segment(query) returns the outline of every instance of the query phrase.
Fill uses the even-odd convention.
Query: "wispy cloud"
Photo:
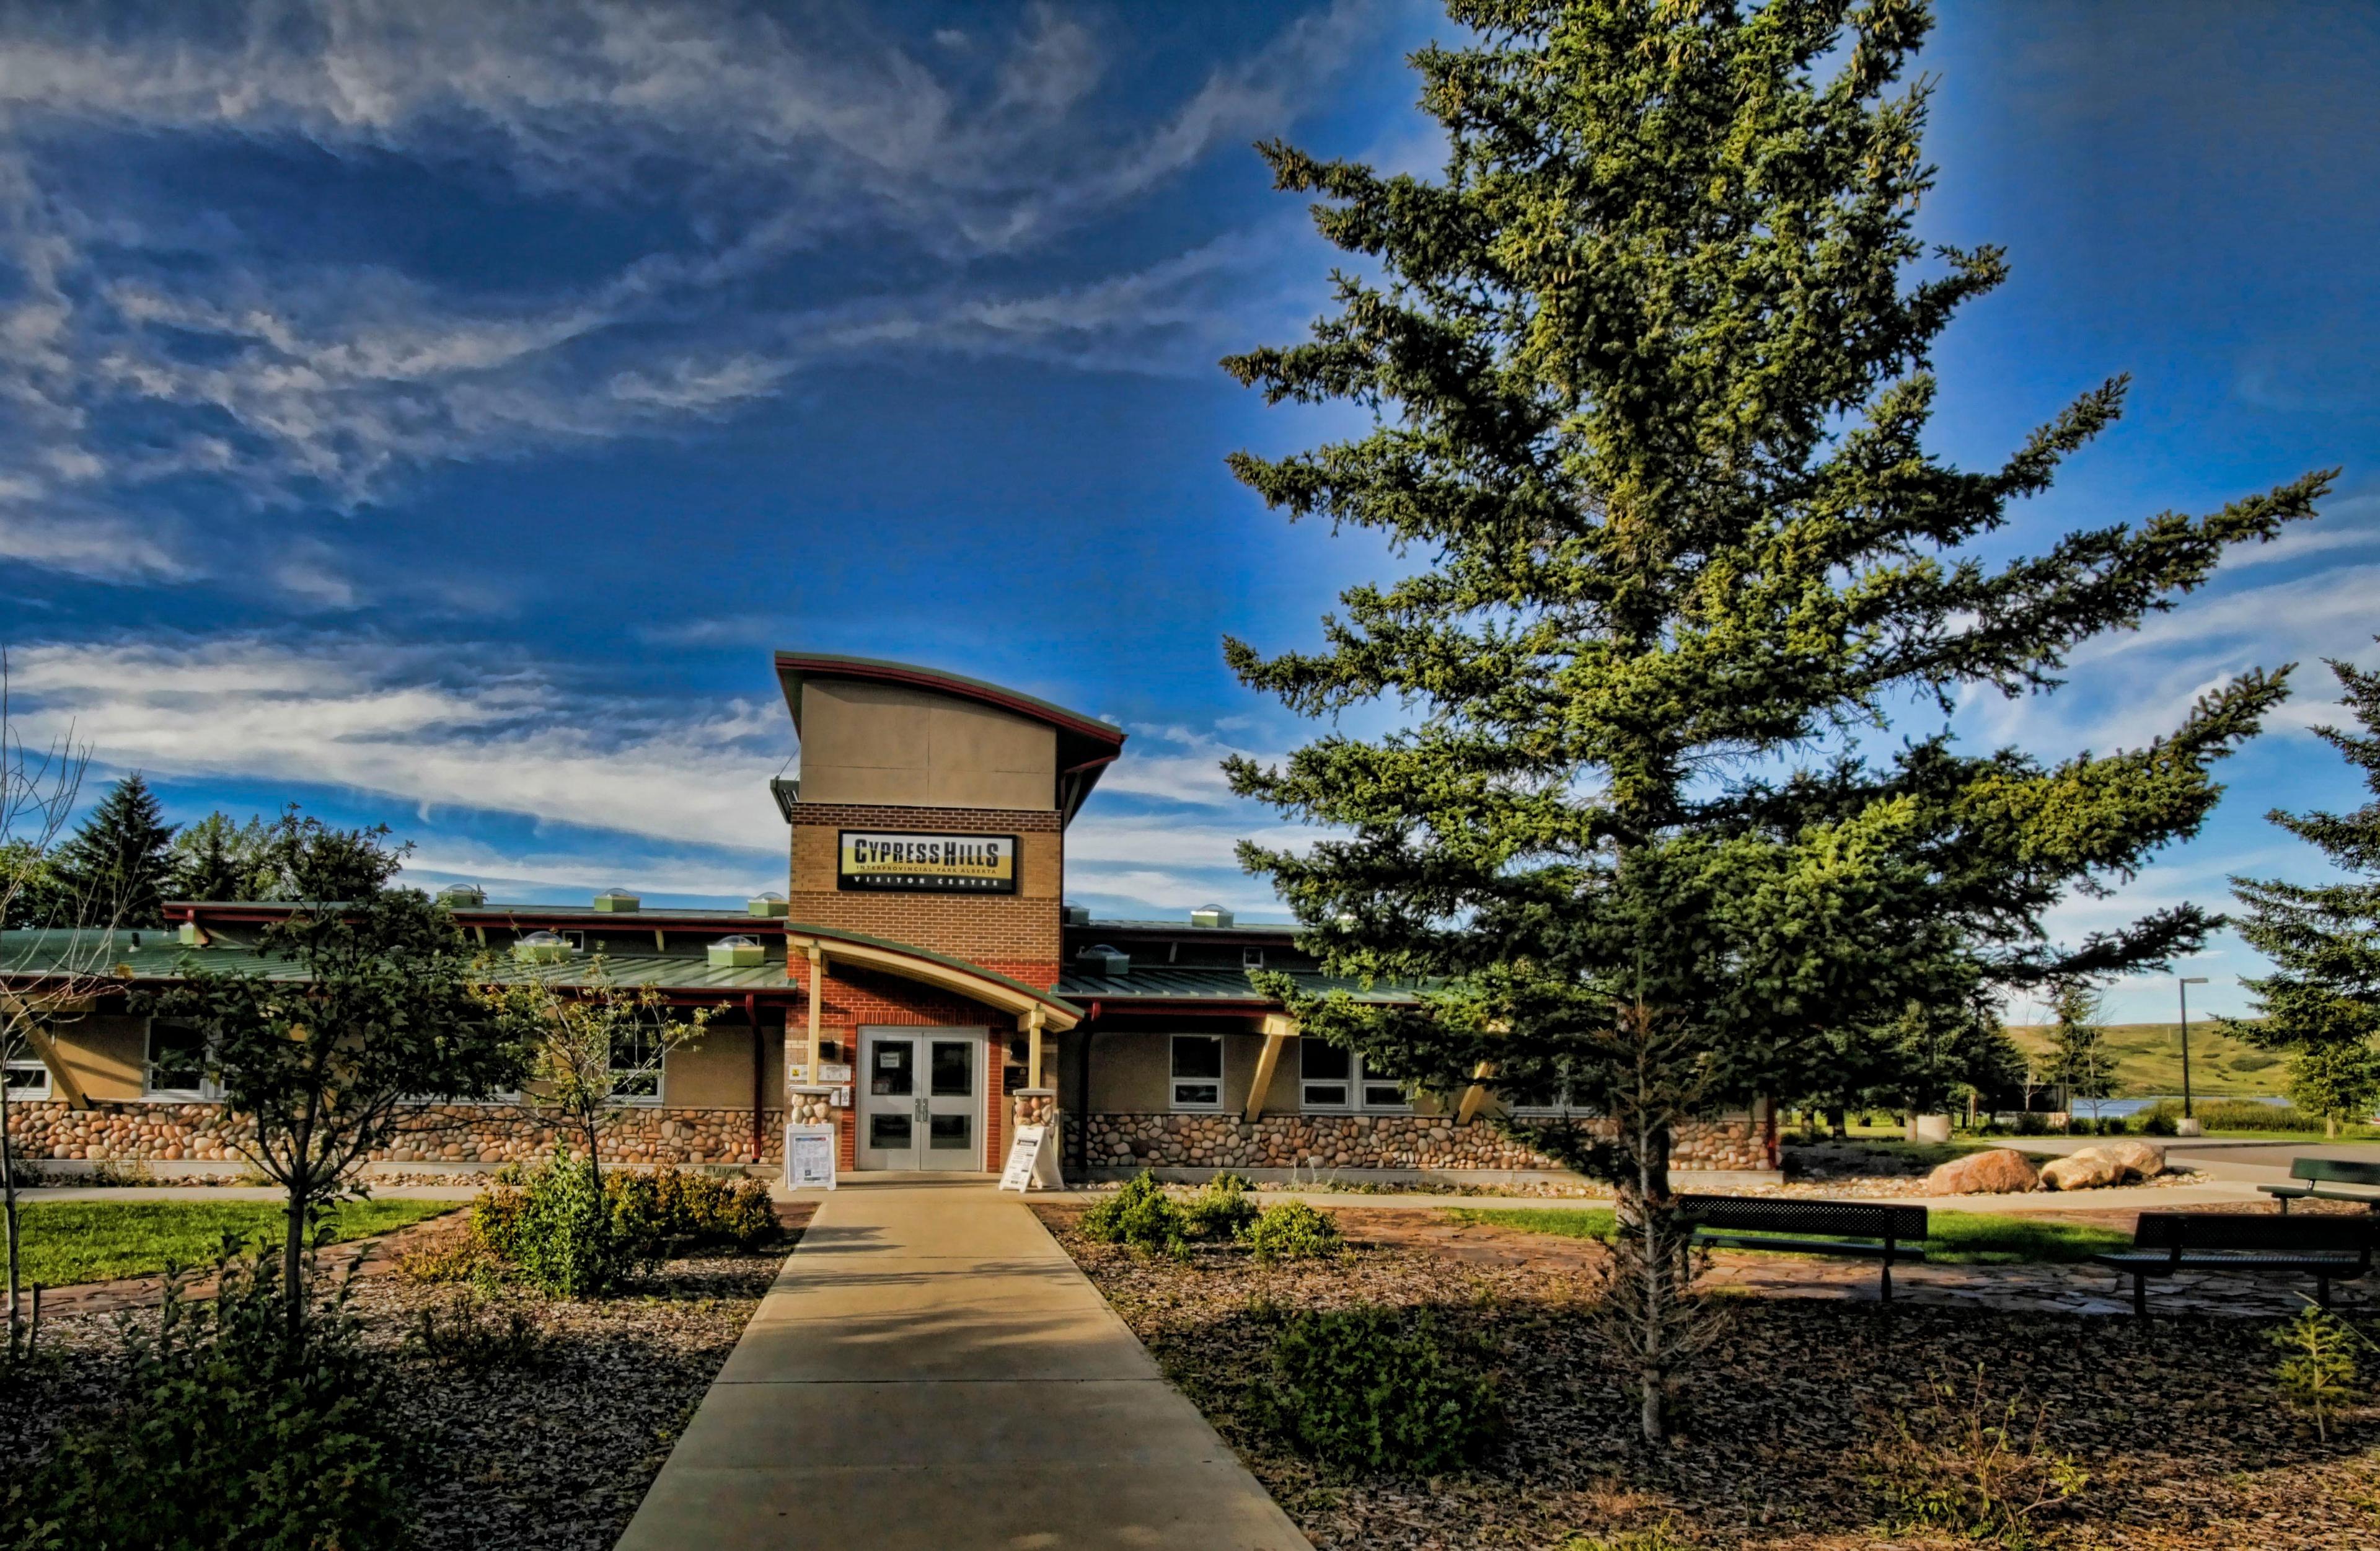
[[[965,48],[906,43],[864,8],[823,4],[785,11],[694,3],[336,0],[322,6],[250,0],[119,21],[104,6],[0,14],[0,463],[23,488],[14,509],[0,504],[0,558],[115,580],[182,580],[198,568],[163,545],[87,539],[43,511],[75,505],[121,531],[146,519],[163,481],[212,482],[249,504],[356,508],[436,465],[659,432],[737,412],[821,361],[900,348],[1059,358],[1106,370],[1205,370],[1225,315],[1292,316],[1268,275],[1290,225],[1222,237],[1124,272],[1042,284],[983,273],[1149,191],[1219,146],[1284,128],[1312,87],[1378,31],[1374,4],[1348,0],[1300,18],[1171,104],[1135,104],[1124,128],[1099,98],[1119,41],[1047,5],[967,36]],[[474,283],[254,230],[170,177],[126,185],[73,172],[119,148],[399,161],[429,178],[502,179],[517,196],[578,211],[628,245],[609,267]],[[346,584],[321,560],[253,568],[302,607],[349,606]],[[865,242],[885,263],[842,293],[788,264]]]

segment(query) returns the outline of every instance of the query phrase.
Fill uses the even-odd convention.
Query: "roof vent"
[[[1084,947],[1076,956],[1076,968],[1087,973],[1110,977],[1121,977],[1129,973],[1131,966],[1130,955],[1108,944]]]
[[[783,919],[789,914],[788,903],[784,896],[772,892],[763,892],[747,900],[747,913],[755,917]]]
[[[597,894],[593,897],[592,907],[596,911],[613,913],[630,913],[638,911],[640,906],[640,897],[617,886]]]
[[[515,943],[512,950],[515,958],[523,963],[544,964],[566,962],[572,956],[573,950],[568,941],[553,932],[540,929],[525,934]]]
[[[486,890],[476,885],[466,884],[453,884],[441,888],[435,897],[436,903],[451,908],[482,908],[487,902]]]
[[[738,934],[726,937],[709,944],[707,951],[708,965],[713,968],[736,968],[759,966],[767,962],[764,946],[754,938]]]
[[[1091,916],[1088,907],[1069,903],[1062,906],[1062,918],[1063,925],[1075,926],[1087,926],[1090,923]]]
[[[1218,904],[1208,904],[1194,909],[1190,913],[1190,922],[1194,927],[1208,928],[1230,928],[1235,923],[1232,912]]]

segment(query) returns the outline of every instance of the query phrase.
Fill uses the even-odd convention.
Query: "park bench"
[[[1925,1262],[1929,1214],[1924,1206],[1779,1198],[1687,1195],[1679,1198],[1680,1210],[1694,1224],[1694,1243],[1718,1247],[1873,1258],[1881,1262],[1880,1299],[1888,1303],[1892,1297],[1891,1267],[1896,1261]]]
[[[2143,1212],[2140,1215],[2131,1250],[2096,1253],[2092,1259],[2132,1278],[2135,1314],[2146,1319],[2145,1279],[2187,1269],[2308,1274],[2317,1278],[2318,1301],[2327,1308],[2332,1280],[2360,1278],[2371,1270],[2374,1225],[2368,1216],[2337,1215],[2288,1216],[2255,1213]]]
[[[2292,1200],[2311,1198],[2362,1202],[2380,1212],[2380,1195],[2366,1191],[2380,1191],[2380,1164],[2356,1162],[2313,1157],[2295,1157],[2290,1169],[2293,1179],[2301,1183],[2260,1186],[2259,1190],[2278,1199],[2285,1215]]]

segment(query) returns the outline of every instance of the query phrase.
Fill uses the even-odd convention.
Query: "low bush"
[[[421,1307],[406,1337],[406,1351],[418,1360],[465,1370],[531,1369],[541,1365],[549,1349],[545,1332],[519,1301],[474,1286],[439,1302]]]
[[[637,1265],[640,1249],[616,1232],[614,1214],[589,1165],[564,1154],[528,1177],[516,1219],[506,1227],[510,1246],[504,1252],[523,1280],[550,1297],[577,1298],[595,1297],[613,1290]]]
[[[2274,1330],[2267,1338],[2283,1355],[2274,1370],[2277,1387],[2284,1401],[2313,1417],[2318,1436],[2326,1443],[2328,1412],[2359,1399],[2357,1381],[2359,1374],[2358,1346],[2370,1344],[2340,1318],[2315,1304],[2308,1302],[2292,1320]]]
[[[1079,1231],[1093,1240],[1123,1244],[1140,1252],[1164,1252],[1178,1255],[1185,1252],[1189,1236],[1182,1211],[1152,1174],[1145,1171],[1087,1210],[1078,1225]]]
[[[2299,1110],[2295,1106],[2236,1099],[2197,1099],[2192,1105],[2194,1115],[2206,1131],[2240,1130],[2321,1134],[2326,1127],[2322,1117]],[[2178,1120],[2182,1110],[2179,1100],[2163,1099],[2143,1114]]]
[[[1184,1231],[1192,1240],[1226,1241],[1241,1238],[1258,1216],[1258,1209],[1249,1196],[1250,1183],[1239,1175],[1228,1173],[1217,1176],[1205,1189],[1182,1205]]]
[[[1261,1419],[1290,1447],[1327,1465],[1347,1471],[1423,1476],[1440,1474],[1484,1459],[1502,1432],[1502,1407],[1496,1381],[1483,1371],[1489,1354],[1476,1341],[1459,1336],[1430,1313],[1408,1313],[1377,1304],[1300,1313],[1290,1319],[1274,1340],[1271,1356],[1273,1384],[1257,1399]]]
[[[1258,1214],[1241,1235],[1257,1260],[1267,1261],[1334,1255],[1344,1250],[1344,1240],[1332,1217],[1300,1201],[1289,1201],[1268,1206]]]
[[[2040,1545],[2058,1520],[2069,1517],[2090,1478],[2072,1458],[2045,1447],[2046,1407],[2027,1407],[2021,1398],[1996,1398],[1980,1366],[1970,1384],[1945,1374],[1929,1382],[1915,1405],[1887,1422],[1884,1437],[1872,1448],[1865,1479],[1885,1532],[1896,1534],[1930,1530],[2016,1551]]]
[[[779,1227],[766,1184],[750,1177],[731,1179],[664,1167],[649,1173],[614,1172],[605,1179],[616,1234],[638,1261],[656,1263],[675,1248],[728,1244],[742,1250],[753,1250],[774,1237]]]
[[[383,1372],[361,1349],[342,1293],[316,1300],[297,1339],[286,1331],[277,1254],[222,1260],[212,1301],[190,1300],[179,1273],[169,1275],[154,1336],[128,1322],[124,1331],[128,1374],[123,1403],[103,1417],[67,1428],[48,1458],[0,1500],[0,1543],[20,1551],[137,1546],[145,1551],[382,1551],[409,1540],[407,1478],[417,1459],[385,1401]]]

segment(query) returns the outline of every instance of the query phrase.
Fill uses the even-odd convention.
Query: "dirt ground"
[[[2252,1547],[2367,1548],[2380,1542],[2380,1353],[2367,1353],[2356,1404],[2330,1415],[2328,1440],[2275,1394],[2269,1319],[2182,1314],[2139,1327],[2128,1317],[1872,1302],[1856,1295],[1785,1297],[1748,1288],[1724,1299],[1728,1329],[1682,1391],[1683,1437],[1653,1448],[1634,1430],[1635,1408],[1584,1314],[1592,1244],[1383,1211],[1341,1214],[1356,1251],[1337,1260],[1259,1266],[1236,1249],[1199,1249],[1186,1264],[1084,1241],[1070,1227],[1080,1208],[1069,1203],[1036,1208],[1164,1366],[1323,1551],[1354,1548],[1765,1546],[1806,1551],[1954,1544],[1881,1528],[1889,1508],[1876,1481],[1905,1420],[1924,1445],[1949,1444],[1980,1375],[1987,1409],[2015,1408],[2046,1452],[2070,1458],[2089,1477],[2079,1496],[2042,1518],[2034,1545],[2158,1551],[2233,1551]],[[1257,1423],[1251,1398],[1269,1381],[1269,1342],[1286,1311],[1367,1301],[1439,1311],[1488,1337],[1509,1415],[1507,1437],[1480,1471],[1431,1482],[1341,1478],[1282,1448]],[[1926,1390],[1948,1382],[1961,1403],[1929,1415]],[[2380,1318],[2355,1313],[2361,1330],[2380,1339]],[[1941,1470],[1961,1469],[1955,1447],[1938,1455]]]
[[[580,1303],[520,1298],[531,1334],[493,1360],[467,1364],[432,1360],[407,1338],[424,1310],[451,1311],[464,1289],[417,1283],[395,1270],[395,1252],[440,1231],[460,1231],[452,1216],[367,1244],[370,1251],[352,1293],[367,1343],[399,1367],[390,1393],[436,1472],[419,1487],[421,1551],[609,1551],[645,1494],[675,1437],[710,1386],[814,1207],[780,1208],[785,1240],[757,1254],[712,1254],[672,1261],[622,1296]],[[120,1321],[153,1319],[153,1278],[85,1288],[79,1311],[44,1319],[42,1340],[48,1358],[12,1376],[0,1374],[0,1482],[11,1478],[40,1453],[63,1420],[114,1401],[120,1378]]]

